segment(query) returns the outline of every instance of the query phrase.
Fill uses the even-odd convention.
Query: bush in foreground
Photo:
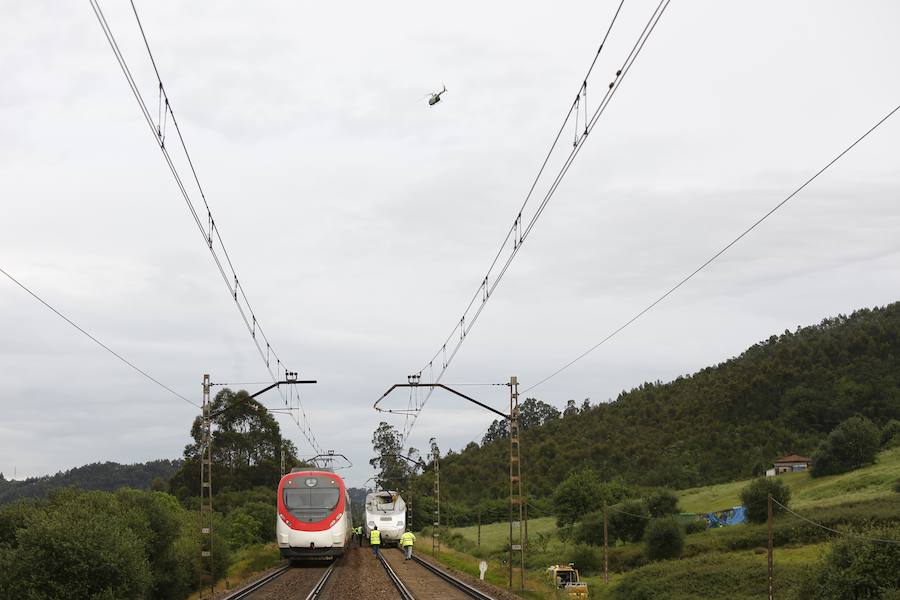
[[[817,568],[810,570],[801,587],[799,597],[803,599],[816,600],[823,598],[844,598],[865,599],[894,598],[900,589],[900,533],[896,530],[875,530],[867,533],[871,537],[893,540],[893,544],[889,543],[863,540],[855,538],[844,538],[832,544],[827,555]]]
[[[175,600],[187,597],[197,584],[199,530],[195,515],[189,514],[174,497],[163,493],[124,489],[114,493],[66,489],[54,491],[47,500],[29,500],[0,508],[0,598],[57,599],[62,600],[138,598],[150,600]],[[229,557],[220,536],[217,540],[216,567],[217,575],[222,576]]]
[[[654,519],[649,522],[645,534],[645,548],[647,556],[650,560],[657,560],[681,557],[685,541],[685,533],[681,526],[674,518],[669,518]]]
[[[848,419],[837,426],[829,435],[818,449],[811,475],[814,477],[837,474],[847,472],[873,463],[881,445],[881,431],[868,419],[856,416]]]
[[[774,500],[785,506],[788,506],[791,494],[790,489],[780,480],[776,478],[757,478],[741,491],[741,498],[746,514],[747,520],[753,523],[761,523],[767,521],[768,515],[768,495],[771,494]],[[772,508],[777,512],[777,506]]]

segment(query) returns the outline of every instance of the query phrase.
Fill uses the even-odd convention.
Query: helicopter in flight
[[[441,101],[441,95],[447,91],[446,85],[442,85],[443,89],[439,92],[431,93],[428,102],[431,107]]]

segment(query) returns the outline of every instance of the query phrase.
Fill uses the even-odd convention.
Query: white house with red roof
[[[790,454],[774,461],[773,467],[766,472],[766,476],[776,476],[783,473],[794,472],[799,472],[808,470],[812,465],[812,458],[794,454]]]

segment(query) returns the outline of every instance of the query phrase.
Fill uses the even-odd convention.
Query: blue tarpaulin
[[[732,508],[700,515],[708,521],[711,528],[727,526],[739,524],[745,522],[745,510],[743,506],[737,506]]]

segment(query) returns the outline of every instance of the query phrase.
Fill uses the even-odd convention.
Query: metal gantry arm
[[[274,388],[284,385],[307,384],[316,384],[318,380],[298,380],[295,378],[290,378],[291,372],[287,372],[288,378],[282,381],[276,382],[230,405],[213,412],[206,416],[206,418],[213,419],[221,414],[246,402]]]
[[[467,395],[460,392],[443,384],[437,383],[417,383],[395,384],[392,386],[374,403],[373,408],[379,412],[394,413],[407,413],[411,411],[386,409],[379,407],[379,403],[383,401],[387,396],[397,388],[418,387],[440,388],[445,390],[485,409],[505,419],[510,419],[510,415],[504,413]]]
[[[519,394],[517,377],[511,377],[508,385],[510,389],[510,413],[506,414],[446,385],[438,383],[419,383],[419,375],[409,375],[407,384],[394,384],[372,405],[376,411],[390,413],[406,414],[419,411],[383,409],[378,405],[397,388],[415,388],[419,387],[440,388],[483,408],[507,420],[509,427],[510,454],[509,459],[509,549],[508,584],[511,590],[513,584],[513,571],[519,570],[519,589],[524,589],[525,555],[527,543],[527,511],[522,472],[522,454],[521,450]],[[440,523],[439,454],[434,453],[435,481],[434,492],[437,502],[435,528],[439,529]],[[436,530],[433,536],[433,552],[439,552],[440,547],[439,534]],[[514,567],[513,551],[519,552],[519,567]],[[518,523],[518,540],[514,535],[514,522]]]
[[[340,453],[336,453],[332,450],[330,450],[324,454],[319,454],[307,460],[318,466],[319,465],[315,462],[320,460],[327,465],[331,464],[331,467],[324,467],[335,470],[347,468],[352,468],[353,465],[349,458]],[[342,458],[347,464],[347,466],[334,468],[332,464],[335,458]]]

